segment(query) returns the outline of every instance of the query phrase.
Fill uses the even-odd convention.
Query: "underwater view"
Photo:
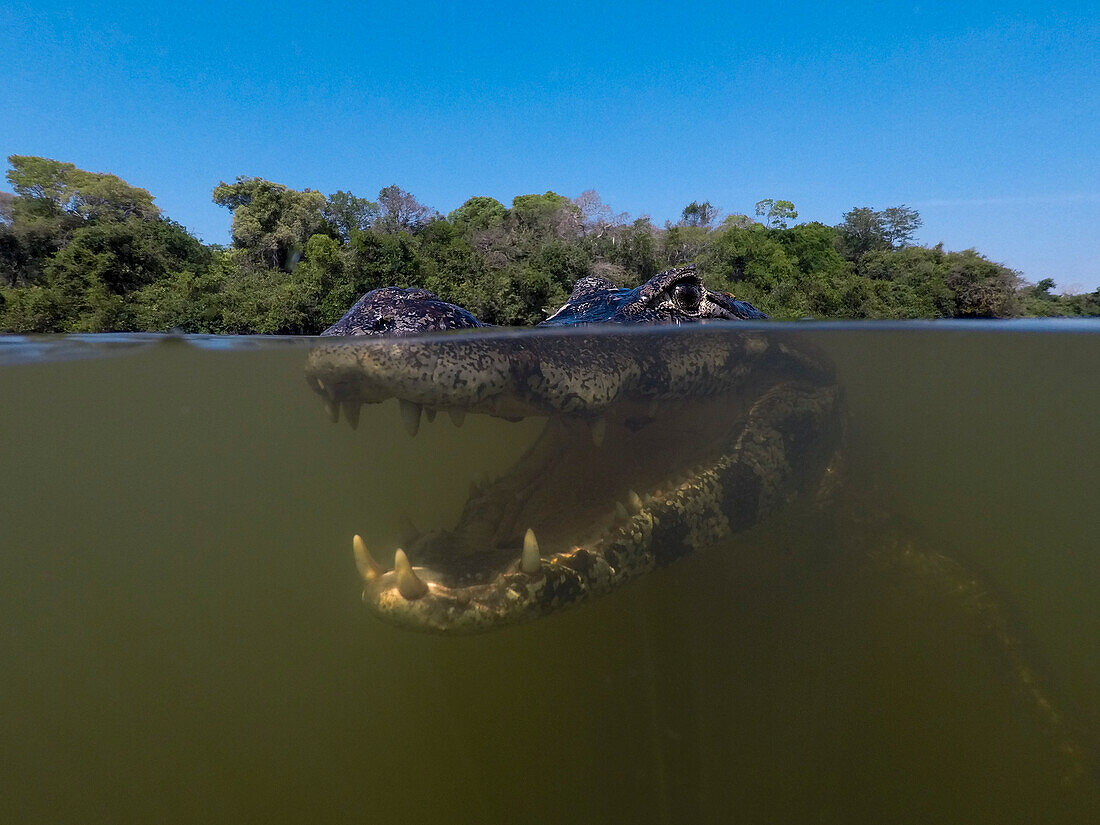
[[[1,819],[13,822],[570,822],[1077,823],[1100,820],[1096,746],[1100,739],[1100,381],[1100,325],[1087,321],[711,324],[684,329],[483,331],[408,341],[342,343],[315,337],[146,335],[0,336],[0,461],[6,488],[0,499]],[[481,380],[456,407],[435,399],[445,353],[551,354],[623,373],[616,346],[636,353],[648,395],[588,412],[590,385],[543,406],[485,402]],[[382,380],[355,377],[369,359],[409,362],[411,348],[436,371]],[[660,365],[675,362],[695,383],[674,393]],[[721,373],[697,365],[714,350],[730,357]],[[398,547],[417,573],[394,571]]]

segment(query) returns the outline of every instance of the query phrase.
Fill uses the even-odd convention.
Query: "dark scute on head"
[[[747,302],[737,300],[727,293],[711,291],[705,287],[694,266],[687,266],[668,270],[656,275],[619,303],[618,311],[607,320],[613,323],[656,324],[674,324],[710,320],[734,320],[763,319],[768,317]]]
[[[673,324],[712,320],[734,320],[763,319],[768,317],[748,303],[734,299],[730,294],[707,290],[693,265],[672,269],[659,273],[644,284],[634,289],[620,288],[605,279],[593,276],[586,277],[577,282],[568,301],[540,325],[559,326],[601,323],[626,324]]]
[[[611,283],[595,277],[581,279],[575,287],[569,301],[538,326],[567,326],[600,323],[617,323],[614,318],[619,311],[623,302],[633,295],[634,290],[616,287]]]
[[[707,290],[693,265],[661,272],[636,289],[622,288],[603,278],[592,276],[581,278],[575,285],[569,300],[539,326],[568,326],[602,323],[625,324],[674,324],[712,320],[764,319],[765,315],[747,302],[736,300],[730,294]],[[424,289],[386,287],[368,292],[337,322],[321,334],[326,336],[359,335],[409,336],[434,332],[487,326],[462,307],[446,302]]]
[[[486,326],[465,309],[442,300],[429,291],[418,288],[405,289],[394,287],[385,287],[368,292],[357,301],[340,320],[320,334],[324,336],[355,335],[412,336],[426,333]]]
[[[585,276],[578,280],[575,284],[569,298],[570,303],[587,299],[619,288],[609,280],[596,276]]]

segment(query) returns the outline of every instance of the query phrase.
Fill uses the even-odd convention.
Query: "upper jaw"
[[[795,361],[794,353],[784,347],[769,348],[769,337],[758,331],[736,331],[721,325],[705,325],[676,334],[638,327],[608,327],[595,334],[592,328],[526,330],[522,335],[496,331],[402,339],[363,337],[329,338],[312,349],[306,367],[307,382],[336,410],[396,398],[437,411],[475,412],[508,418],[535,416],[568,416],[593,419],[627,403],[641,404],[708,396],[735,389],[764,361]]]

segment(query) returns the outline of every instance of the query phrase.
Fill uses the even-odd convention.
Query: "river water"
[[[848,546],[871,546],[877,537],[837,516],[782,516],[573,611],[477,637],[437,637],[389,627],[363,610],[349,536],[360,532],[381,558],[400,542],[405,517],[424,530],[453,522],[474,476],[503,472],[542,426],[470,415],[460,430],[442,416],[412,439],[403,430],[395,401],[364,408],[359,430],[333,425],[302,377],[310,340],[144,336],[0,339],[0,706],[0,820],[7,822],[939,822],[1100,822],[1096,767],[1065,783],[1065,740],[1087,752],[1100,736],[1100,324],[1047,323],[796,326],[784,330],[830,352],[848,394],[852,471],[927,544],[970,565],[1002,603],[1065,729],[1052,736],[981,629],[945,598],[899,576],[832,561]]]

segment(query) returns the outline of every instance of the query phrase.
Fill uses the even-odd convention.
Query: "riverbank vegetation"
[[[381,190],[374,201],[342,190],[328,195],[246,176],[214,187],[213,200],[231,212],[232,246],[206,245],[160,211],[150,193],[109,174],[87,172],[67,163],[31,156],[10,156],[7,177],[13,192],[0,192],[0,330],[17,332],[180,331],[210,333],[317,333],[336,320],[364,292],[382,286],[420,286],[465,307],[486,323],[518,325],[534,324],[562,303],[576,279],[593,273],[630,287],[671,266],[696,262],[708,285],[751,302],[775,319],[954,318],[1100,315],[1100,293],[1057,295],[1051,278],[1028,284],[1018,273],[972,250],[952,251],[912,243],[921,217],[910,207],[852,208],[836,226],[798,222],[795,204],[770,198],[757,202],[752,214],[721,214],[709,201],[687,204],[678,222],[657,226],[647,218],[617,214],[592,190],[571,199],[552,192],[516,196],[509,207],[490,197],[473,197],[445,217],[394,184]]]

